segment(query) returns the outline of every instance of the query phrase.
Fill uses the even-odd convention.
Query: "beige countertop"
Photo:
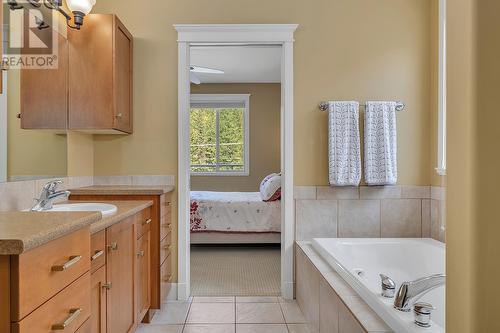
[[[87,226],[101,220],[101,213],[97,212],[0,212],[0,255],[18,255]]]
[[[116,205],[118,209],[117,213],[111,216],[103,218],[99,212],[0,212],[0,255],[18,255],[85,227],[90,226],[90,232],[95,233],[105,229],[110,226],[126,218],[131,216],[152,205],[152,201],[98,201]],[[75,201],[69,201],[68,203],[77,202]]]
[[[93,186],[70,189],[71,195],[160,195],[171,192],[176,188],[173,186],[165,185],[157,186],[153,185],[149,186],[139,185],[95,185]]]
[[[90,228],[91,234],[93,234],[105,229],[135,214],[148,207],[152,206],[153,202],[151,201],[102,201],[100,200],[96,202],[103,203],[107,203],[111,204],[116,205],[118,209],[116,214],[103,218],[98,221],[91,224]],[[67,203],[82,202],[80,201],[74,201],[72,200]]]

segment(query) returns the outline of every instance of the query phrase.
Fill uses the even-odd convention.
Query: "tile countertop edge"
[[[97,233],[127,218],[132,216],[145,209],[153,205],[153,201],[100,201],[98,202],[113,204],[118,207],[118,212],[114,215],[102,218],[102,219],[91,224],[90,229],[91,234]],[[82,202],[80,201],[67,201],[70,202]]]
[[[31,218],[36,217],[36,219],[42,214],[53,217],[57,216],[64,220],[59,224],[52,223],[44,229],[43,228],[31,234],[27,231],[25,236],[9,239],[0,239],[0,255],[19,255],[33,249],[83,228],[102,219],[101,213],[97,212],[54,213],[22,212],[6,212],[2,214],[9,219]],[[22,223],[22,221],[17,221],[14,223]],[[37,221],[30,222],[28,223],[37,223]]]
[[[169,193],[175,190],[175,186],[168,185],[154,186],[132,185],[96,185],[92,186],[70,189],[71,195],[159,195]]]

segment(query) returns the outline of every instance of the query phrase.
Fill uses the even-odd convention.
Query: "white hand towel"
[[[331,186],[358,186],[361,179],[360,135],[359,128],[359,103],[354,101],[339,101],[330,103],[329,114],[329,182]]]
[[[393,185],[397,183],[397,141],[396,118],[396,102],[382,101],[377,102],[367,102],[365,112],[364,152],[365,180],[368,185]]]

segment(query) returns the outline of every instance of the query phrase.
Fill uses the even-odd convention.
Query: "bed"
[[[281,201],[263,202],[259,192],[227,192],[191,191],[191,209],[190,216],[191,244],[214,244],[237,243],[281,243]]]

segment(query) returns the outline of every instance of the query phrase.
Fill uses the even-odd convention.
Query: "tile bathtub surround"
[[[328,237],[359,238],[368,237],[372,238],[385,237],[430,237],[444,242],[445,237],[444,216],[444,188],[438,188],[427,186],[371,186],[349,187],[307,186],[297,186],[295,190],[296,208],[296,240],[309,240],[315,237]]]
[[[58,189],[63,190],[70,188],[83,187],[92,185],[93,181],[92,177],[60,177],[58,178],[43,179],[24,181],[0,183],[0,211],[17,211],[31,208],[34,204],[34,198],[39,197],[42,187],[48,182],[52,180],[59,179],[63,181],[63,184]]]

